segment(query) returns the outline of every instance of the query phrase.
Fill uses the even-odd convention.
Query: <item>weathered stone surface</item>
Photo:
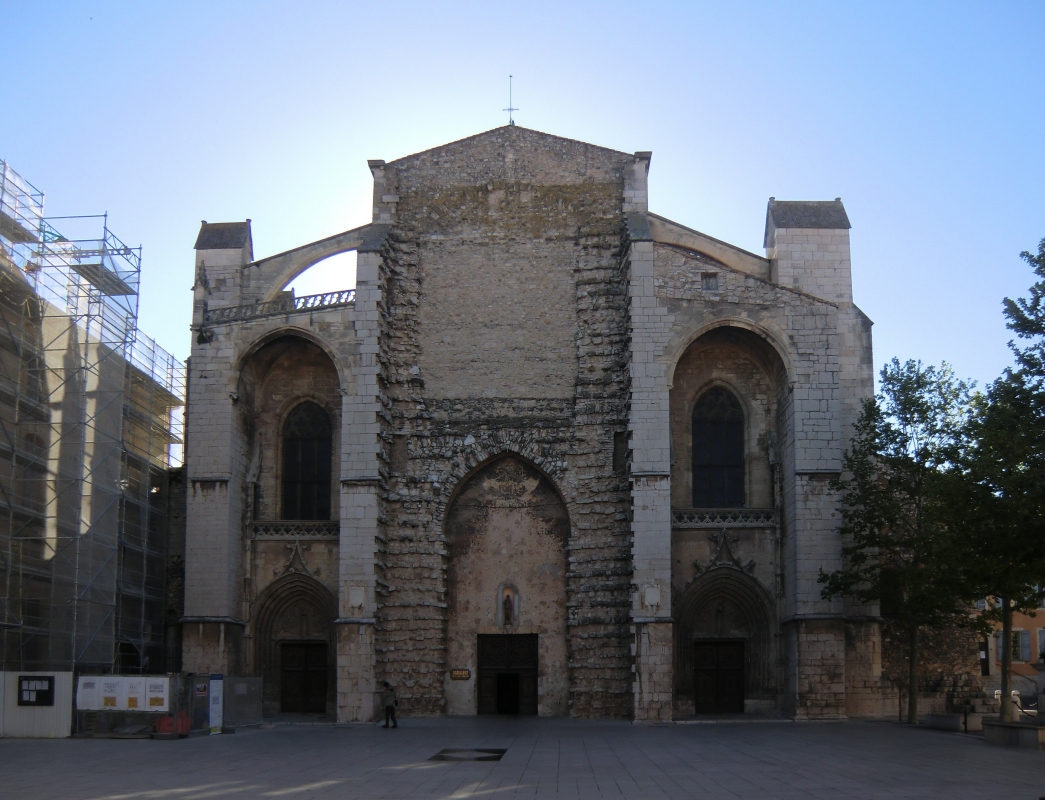
[[[692,702],[691,648],[696,638],[734,635],[747,642],[750,711],[832,717],[876,705],[880,651],[875,610],[820,599],[817,571],[841,564],[837,499],[830,488],[862,397],[871,392],[870,323],[851,303],[848,230],[768,230],[765,260],[648,213],[649,153],[625,154],[512,126],[498,129],[389,163],[369,162],[374,177],[373,224],[255,263],[249,247],[198,251],[189,411],[186,657],[196,665],[265,671],[257,640],[264,598],[291,582],[305,595],[284,598],[288,608],[328,609],[332,700],[341,721],[371,718],[381,680],[395,684],[405,714],[473,713],[475,681],[452,681],[450,670],[473,668],[477,634],[503,632],[503,591],[519,601],[512,629],[540,636],[540,713],[664,720]],[[692,505],[692,416],[695,402],[711,386],[727,386],[744,408],[744,498],[762,522],[724,531],[672,525],[672,511]],[[329,412],[335,431],[332,497],[338,533],[304,546],[302,536],[255,538],[253,521],[280,518],[280,427],[290,409],[306,398]],[[353,304],[207,325],[207,310],[275,299],[286,280],[323,255],[358,248],[357,286]],[[526,508],[505,507],[505,497],[518,495]]]

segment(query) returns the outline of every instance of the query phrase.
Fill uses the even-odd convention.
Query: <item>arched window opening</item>
[[[715,387],[704,393],[697,401],[693,414],[693,505],[697,508],[718,508],[743,507],[745,503],[744,444],[744,423],[742,407],[734,395],[722,387]]]
[[[305,402],[295,407],[286,420],[283,431],[283,520],[329,520],[331,506],[331,446],[332,432],[329,416],[321,407],[312,402]]]

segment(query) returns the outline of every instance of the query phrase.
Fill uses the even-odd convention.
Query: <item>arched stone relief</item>
[[[434,515],[437,523],[445,528],[446,512],[459,491],[464,487],[470,477],[496,460],[509,455],[517,456],[532,464],[555,486],[567,507],[572,487],[569,480],[572,476],[565,462],[546,459],[537,444],[529,441],[521,434],[512,433],[487,436],[480,432],[478,440],[474,434],[454,438],[451,442],[436,440],[429,445],[444,451],[448,445],[458,452],[459,456],[448,473],[441,477],[436,487],[440,492]]]

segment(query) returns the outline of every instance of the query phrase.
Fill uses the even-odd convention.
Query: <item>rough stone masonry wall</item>
[[[446,661],[448,553],[442,519],[456,485],[474,468],[499,452],[515,451],[543,468],[562,493],[570,513],[567,585],[570,713],[577,716],[626,716],[631,711],[628,614],[630,567],[626,471],[614,468],[614,440],[626,430],[626,287],[621,265],[622,236],[620,154],[518,129],[503,129],[471,142],[450,146],[388,165],[390,196],[397,198],[397,221],[386,242],[384,257],[387,287],[382,331],[383,421],[382,520],[386,536],[379,553],[383,569],[376,634],[377,679],[393,680],[409,713],[442,713]],[[452,332],[424,313],[439,281],[428,270],[453,270],[467,290],[456,293],[457,303],[488,311],[507,300],[501,288],[476,279],[514,256],[519,270],[539,264],[516,289],[523,313],[561,304],[564,285],[571,300],[555,314],[535,317],[550,328],[550,349],[540,347],[541,327],[506,310],[500,335],[515,333],[518,347],[489,347],[491,331],[462,324]],[[484,363],[461,364],[482,348]],[[564,348],[563,315],[573,326]]]

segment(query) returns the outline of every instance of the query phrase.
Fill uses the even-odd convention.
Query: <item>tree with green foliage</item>
[[[1014,716],[1011,702],[1012,614],[1019,611],[1033,612],[1041,603],[1045,581],[1045,239],[1041,240],[1037,256],[1025,251],[1020,256],[1031,265],[1039,280],[1031,286],[1029,299],[1003,300],[1007,324],[1026,343],[1021,347],[1010,341],[1018,367],[1007,371],[978,399],[967,429],[968,446],[961,456],[963,472],[972,486],[960,519],[953,519],[954,530],[962,532],[962,557],[968,585],[1000,602],[983,613],[984,621],[1002,623],[1001,720],[1010,722]]]
[[[845,568],[830,574],[819,574],[824,598],[848,596],[865,603],[879,603],[882,614],[904,633],[908,646],[908,723],[917,724],[918,698],[919,635],[925,628],[968,622],[970,597],[954,552],[949,521],[955,504],[961,502],[965,477],[952,463],[971,412],[971,385],[956,379],[948,364],[938,368],[910,360],[903,365],[895,358],[880,371],[880,393],[864,402],[851,445],[844,457],[844,472],[834,485],[842,497]]]
[[[1031,388],[1040,391],[1045,390],[1045,237],[1039,243],[1037,256],[1025,250],[1019,256],[1030,265],[1038,279],[1030,288],[1030,298],[1004,299],[1003,306],[1008,328],[1014,331],[1020,339],[1028,340],[1022,348],[1013,342],[1008,343],[1015,355],[1020,374]]]

